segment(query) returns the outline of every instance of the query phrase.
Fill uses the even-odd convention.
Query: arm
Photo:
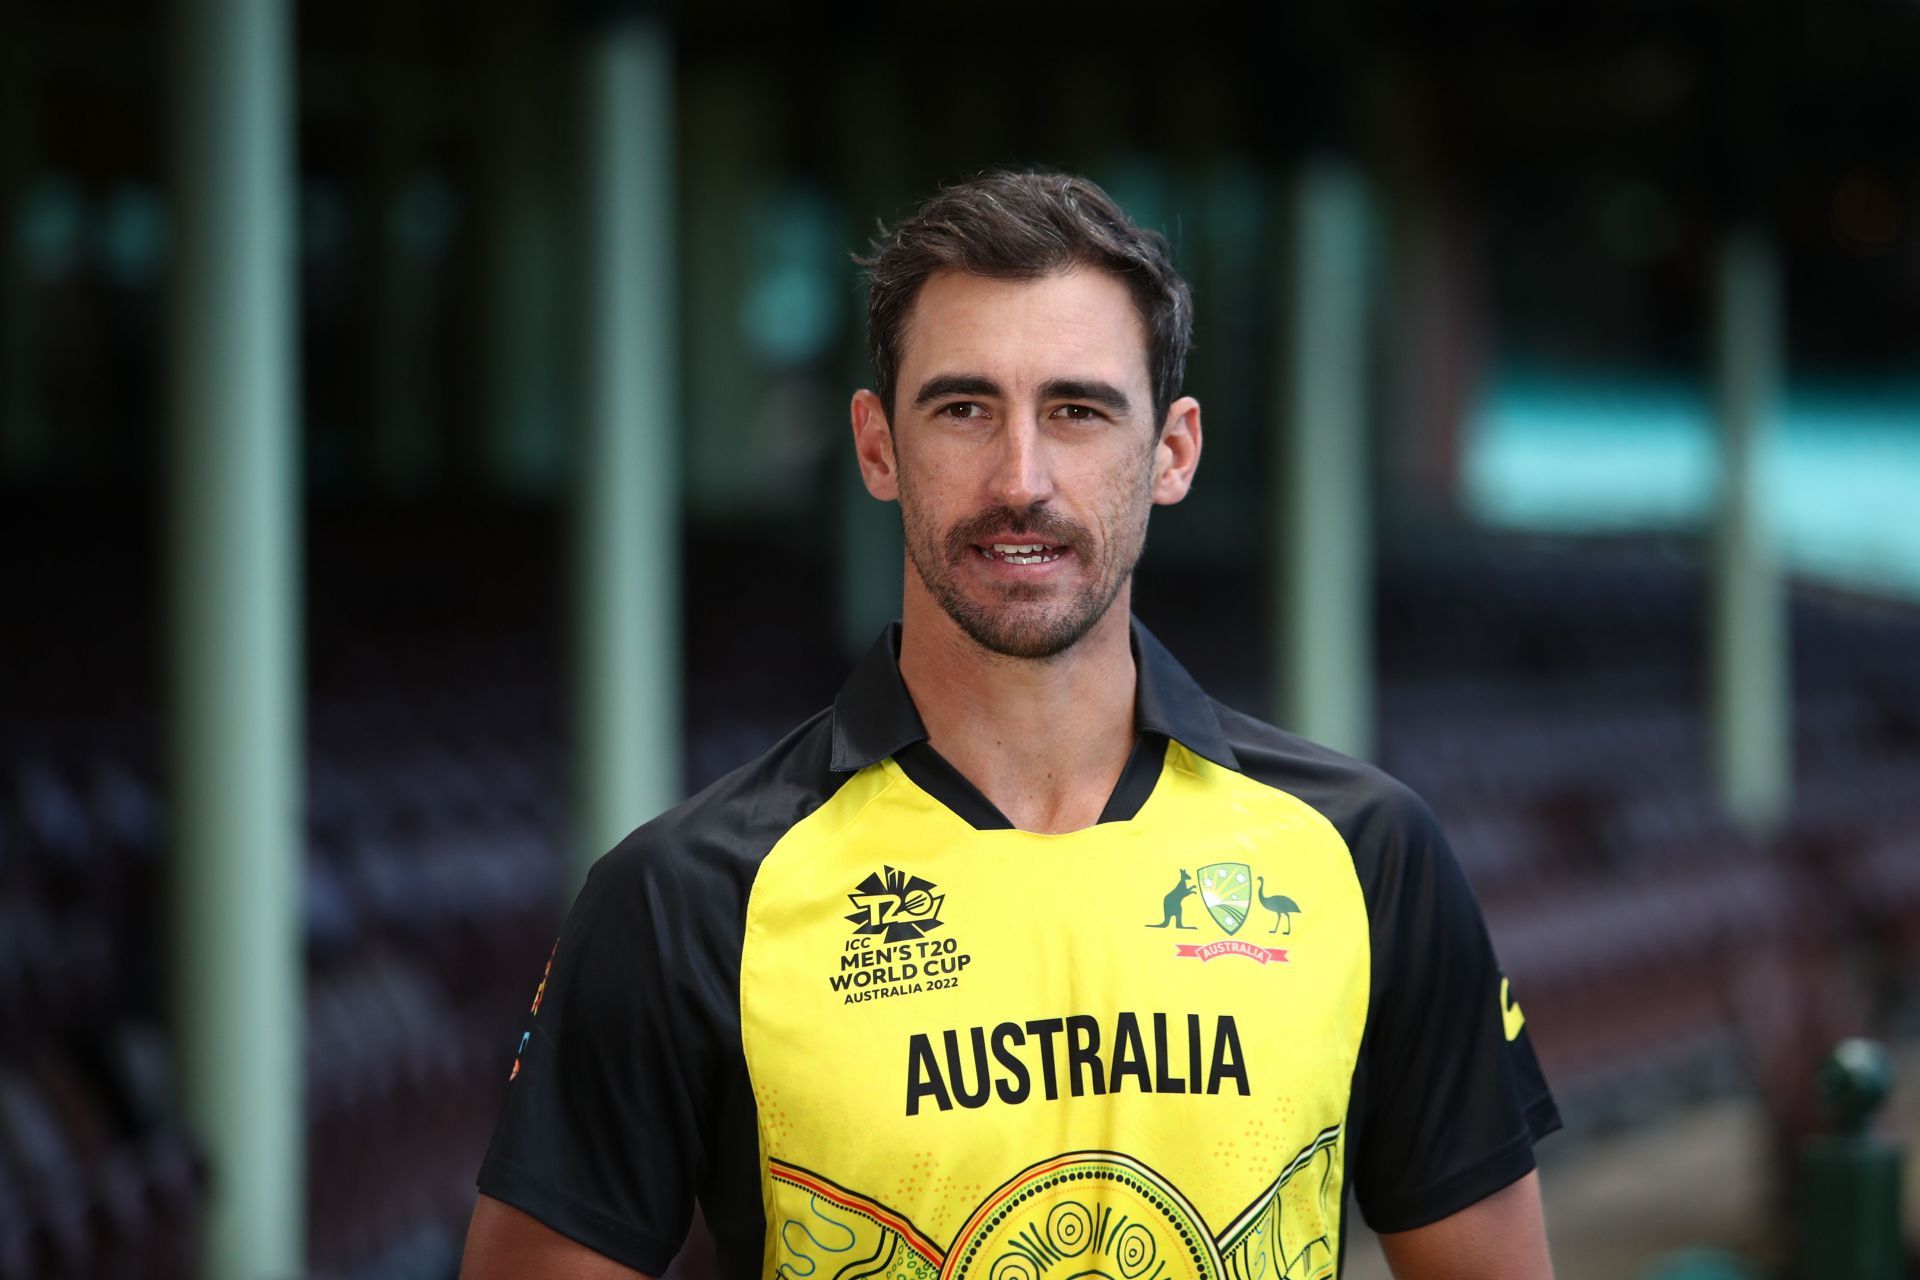
[[[671,828],[681,819],[672,815],[640,827],[595,864],[567,917],[526,1017],[493,1136],[476,1179],[483,1198],[473,1220],[466,1263],[487,1280],[555,1275],[584,1280],[621,1280],[665,1274],[686,1240],[705,1159],[754,1159],[751,1099],[738,1040],[736,897],[747,887],[724,847]],[[758,1181],[738,1177],[745,1189],[715,1180],[717,1221],[749,1220],[759,1206]],[[515,1262],[509,1251],[534,1244],[544,1262]],[[562,1239],[537,1233],[525,1215]]]
[[[471,1221],[460,1272],[460,1280],[517,1280],[534,1275],[549,1280],[651,1280],[642,1273],[623,1266],[554,1231],[527,1214],[482,1193]]]
[[[1397,1280],[1553,1280],[1536,1170],[1503,1189],[1447,1217],[1423,1227],[1378,1236],[1390,1269]]]
[[[1360,849],[1375,856],[1360,862],[1375,938],[1374,1001],[1361,1061],[1363,1106],[1353,1158],[1356,1199],[1400,1280],[1545,1280],[1550,1274],[1532,1145],[1561,1125],[1518,1005],[1499,965],[1471,888],[1430,811],[1404,787],[1380,818],[1385,831]]]

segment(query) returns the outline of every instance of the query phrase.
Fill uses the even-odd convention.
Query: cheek
[[[898,472],[904,500],[911,501],[919,520],[945,528],[960,519],[974,516],[989,499],[983,496],[986,486],[976,465],[967,455],[953,451],[922,448],[901,459]]]
[[[1144,520],[1146,508],[1150,505],[1153,477],[1150,457],[1132,457],[1105,472],[1100,481],[1102,496],[1102,519],[1116,529],[1130,529]]]
[[[938,541],[959,516],[969,513],[955,511],[950,497],[952,481],[937,468],[927,466],[924,460],[903,461],[898,470],[899,500],[903,523],[911,534],[917,535],[924,541]]]
[[[896,468],[903,486],[911,486],[917,494],[925,495],[946,492],[953,483],[953,460],[932,441],[918,440],[910,447],[896,449]]]

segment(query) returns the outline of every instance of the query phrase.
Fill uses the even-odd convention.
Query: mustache
[[[1019,510],[1006,506],[995,506],[983,510],[952,527],[947,534],[945,550],[950,558],[958,559],[967,555],[973,547],[994,538],[1023,538],[1052,545],[1078,549],[1085,537],[1085,530],[1077,523],[1043,507]]]

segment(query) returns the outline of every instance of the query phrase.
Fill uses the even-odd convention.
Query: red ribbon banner
[[[1176,944],[1177,955],[1183,957],[1193,957],[1205,962],[1222,955],[1244,955],[1264,965],[1270,962],[1289,963],[1288,950],[1264,947],[1238,940],[1228,939],[1205,944]]]

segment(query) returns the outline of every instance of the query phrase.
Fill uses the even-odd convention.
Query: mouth
[[[1071,548],[1067,546],[1028,541],[1020,542],[1007,541],[981,544],[974,544],[975,551],[986,560],[1015,565],[1038,565],[1052,562],[1069,553]]]

